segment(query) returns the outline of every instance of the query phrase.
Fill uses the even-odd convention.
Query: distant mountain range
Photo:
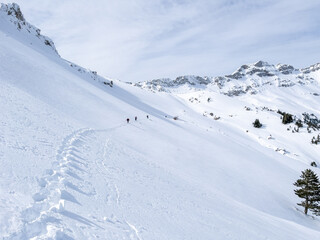
[[[216,91],[229,96],[237,96],[243,94],[256,94],[263,89],[269,86],[284,87],[291,87],[297,85],[320,84],[320,62],[309,67],[301,69],[297,69],[290,65],[282,64],[273,65],[263,61],[259,61],[252,64],[243,65],[233,73],[229,75],[214,77],[186,76],[181,76],[174,79],[165,78],[142,82],[134,84],[136,86],[154,91],[173,92],[182,92],[204,90]]]

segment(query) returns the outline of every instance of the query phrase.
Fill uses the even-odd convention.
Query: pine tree
[[[291,114],[287,113],[283,113],[282,123],[285,124],[287,124],[293,122],[293,116]]]
[[[300,203],[298,203],[299,206],[303,206],[304,208],[304,213],[307,214],[309,209],[318,216],[320,213],[320,208],[319,204],[320,200],[320,189],[318,176],[311,170],[309,169],[304,170],[306,171],[302,171],[302,175],[299,177],[302,179],[299,179],[293,184],[299,188],[299,189],[294,190],[295,194],[299,197],[305,200]]]
[[[252,123],[255,128],[259,128],[263,126],[262,125],[259,120],[260,119],[257,119]]]

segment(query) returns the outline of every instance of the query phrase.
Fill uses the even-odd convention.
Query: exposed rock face
[[[318,64],[311,65],[311,66],[307,68],[301,69],[302,72],[306,74],[309,73],[314,72],[320,70],[320,63],[316,63]]]
[[[279,64],[275,67],[277,67],[278,71],[285,75],[287,75],[293,73],[293,71],[299,71],[295,69],[294,68],[294,67],[290,65],[284,64]]]
[[[166,79],[159,79],[133,84],[136,86],[154,91],[175,92],[182,92],[203,90],[204,88],[214,90],[231,97],[232,96],[237,96],[245,94],[256,94],[267,86],[286,87],[291,87],[295,85],[318,84],[320,79],[316,80],[312,74],[320,70],[320,63],[303,69],[295,69],[293,66],[285,64],[280,64],[274,65],[263,61],[259,61],[252,64],[243,65],[233,73],[229,75],[214,77],[184,76],[179,77],[173,80],[168,78]]]
[[[19,20],[23,22],[25,21],[25,19],[22,13],[18,4],[14,3],[10,4],[2,4],[1,9],[3,8],[4,11],[7,12],[8,15],[12,15],[16,17]]]
[[[58,53],[52,40],[49,38],[40,34],[41,30],[32,25],[26,21],[20,8],[18,4],[14,3],[10,4],[5,4],[1,3],[0,12],[0,17],[2,17],[1,21],[5,21],[12,24],[21,33],[21,37],[22,37],[24,33],[24,38],[29,39],[31,46],[33,41],[40,41],[41,44],[43,44],[57,54],[59,54]],[[0,28],[3,27],[5,26],[0,26]],[[1,25],[6,25],[4,24],[0,24]]]
[[[170,88],[177,88],[181,86],[191,86],[199,88],[201,86],[205,86],[212,82],[212,79],[208,77],[190,76],[180,76],[173,80],[172,80],[168,78],[160,79],[156,79],[151,81],[145,82],[140,82],[135,84],[135,87],[136,86],[149,89],[155,91],[166,91]]]

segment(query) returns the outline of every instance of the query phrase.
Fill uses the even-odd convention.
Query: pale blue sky
[[[126,81],[139,81],[165,77],[173,78],[182,75],[218,76],[231,73],[242,64],[263,60],[273,63],[286,63],[291,64],[298,68],[303,67],[319,62],[320,50],[320,0],[213,0],[89,0],[14,0],[20,5],[25,16],[28,21],[41,29],[43,33],[53,39],[60,54],[64,58],[96,71],[102,75]]]

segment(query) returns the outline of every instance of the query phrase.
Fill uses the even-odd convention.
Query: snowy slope
[[[19,11],[18,5],[2,5],[0,15],[0,126],[0,239],[215,239],[320,239],[320,219],[304,215],[297,205],[298,199],[293,193],[293,183],[304,169],[309,167],[312,161],[319,163],[319,146],[310,143],[311,137],[319,133],[315,130],[308,132],[306,126],[292,134],[293,125],[283,125],[276,110],[288,111],[301,119],[304,112],[320,115],[318,106],[319,96],[312,94],[320,92],[316,70],[305,74],[315,79],[306,84],[299,84],[286,88],[271,86],[254,95],[244,94],[237,97],[230,97],[212,89],[197,89],[167,92],[151,92],[114,80],[114,87],[109,87],[110,80],[62,59],[51,46],[45,44],[42,36],[17,29],[18,18],[8,14],[8,9]],[[252,122],[258,117],[264,125],[262,129],[252,128]],[[125,121],[127,116],[132,120],[128,125]],[[138,116],[138,121],[133,121],[134,116]],[[250,107],[251,111],[245,110],[245,106]],[[319,175],[319,169],[313,168]]]

